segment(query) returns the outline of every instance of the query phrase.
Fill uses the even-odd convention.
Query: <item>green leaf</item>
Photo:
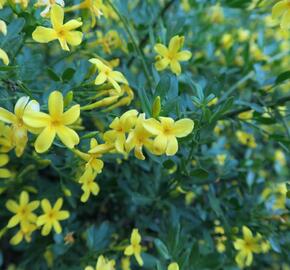
[[[276,79],[275,84],[280,84],[289,79],[290,79],[290,70],[285,72],[284,72],[279,75]]]
[[[74,71],[76,70],[72,68],[68,68],[63,72],[62,76],[62,80],[65,81],[70,81],[73,77],[76,71]]]
[[[191,171],[190,175],[196,178],[200,179],[204,180],[202,179],[207,179],[209,175],[209,174],[206,170],[199,168],[200,169],[196,169],[192,171]]]
[[[154,243],[157,249],[160,254],[165,260],[169,260],[171,257],[168,250],[166,246],[161,240],[156,238],[155,240],[154,238]]]
[[[53,80],[56,81],[61,81],[61,79],[58,75],[58,74],[55,73],[53,69],[49,68],[47,68],[47,72],[49,77]]]
[[[144,88],[140,87],[139,89],[138,87],[138,94],[141,104],[142,109],[146,114],[149,118],[151,115],[151,103],[146,92]]]
[[[111,225],[107,222],[103,222],[98,228],[94,225],[88,228],[86,234],[86,239],[88,248],[95,251],[99,251],[107,247],[110,242],[110,237],[112,233]]]

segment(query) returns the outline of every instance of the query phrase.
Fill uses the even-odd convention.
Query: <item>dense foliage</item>
[[[117,0],[53,1],[1,0],[0,5],[0,155],[0,266],[4,269],[78,269],[115,270],[154,269],[158,270],[255,269],[290,269],[290,242],[289,225],[290,77],[290,4],[289,0],[276,1],[264,0]]]

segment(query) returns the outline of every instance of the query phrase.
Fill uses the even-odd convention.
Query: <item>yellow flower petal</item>
[[[168,51],[167,47],[162,44],[159,43],[155,45],[154,48],[155,52],[156,52],[160,55],[164,57],[166,57],[168,53]]]
[[[6,123],[12,123],[16,122],[16,116],[14,114],[3,108],[0,108],[0,120]]]
[[[162,135],[158,135],[154,140],[154,148],[158,149],[158,152],[163,153],[165,153],[167,147],[168,141],[166,137]]]
[[[0,58],[6,66],[7,65],[9,64],[9,58],[7,54],[4,50],[0,48]]]
[[[117,81],[124,84],[128,84],[128,81],[127,80],[121,72],[117,71],[113,71],[111,75],[112,78]]]
[[[58,126],[56,130],[57,135],[64,145],[71,149],[72,148],[79,143],[79,137],[77,133],[72,129],[65,126]]]
[[[17,117],[21,118],[23,116],[26,105],[27,106],[29,99],[30,98],[25,96],[18,99],[18,100],[16,104],[15,105],[14,112]]]
[[[18,231],[10,240],[10,244],[13,245],[18,245],[23,239],[23,233],[22,235],[21,231]]]
[[[44,224],[44,225],[41,232],[42,235],[45,236],[49,234],[52,228],[52,224],[51,223],[48,223]]]
[[[53,223],[53,227],[56,233],[59,234],[62,232],[62,228],[60,224],[56,219]]]
[[[35,128],[43,128],[49,125],[50,123],[50,116],[46,114],[41,112],[29,111],[25,111],[25,113],[23,117],[24,123],[29,126]]]
[[[182,46],[184,41],[184,37],[180,37],[177,35],[172,38],[171,39],[169,43],[169,51],[172,53],[176,53]]]
[[[143,122],[143,127],[150,133],[154,135],[156,135],[160,134],[162,130],[162,125],[161,127],[160,121],[159,123],[156,119],[150,118],[152,119],[149,119]]]
[[[190,119],[186,118],[179,120],[174,124],[174,134],[177,138],[181,138],[186,136],[192,132],[194,126],[194,122]]]
[[[35,148],[36,152],[41,153],[43,153],[47,151],[51,146],[55,137],[56,133],[55,129],[48,126],[43,130],[37,138],[35,142]]]
[[[81,44],[83,35],[82,32],[78,31],[71,31],[65,34],[65,38],[68,44],[72,45],[73,46],[79,46],[77,45]]]
[[[169,156],[175,155],[178,150],[178,144],[177,140],[173,135],[168,141],[167,147],[166,150],[166,154]]]
[[[81,27],[83,23],[77,20],[71,20],[69,21],[63,25],[63,28],[68,31],[70,31],[80,27],[80,25]]]
[[[170,63],[170,68],[174,74],[175,73],[176,75],[180,75],[181,71],[181,67],[179,62],[176,60],[172,60]]]
[[[144,263],[140,253],[136,253],[134,254],[136,259],[136,260],[139,265],[139,266],[143,266]]]
[[[70,51],[70,50],[67,43],[66,39],[63,37],[62,38],[58,38],[58,40],[60,43],[62,49],[66,51]]]
[[[41,202],[41,206],[44,212],[48,212],[51,211],[52,208],[50,203],[47,199],[43,199]]]
[[[172,263],[168,266],[168,270],[179,270],[179,267],[177,263]]]
[[[48,103],[48,108],[50,116],[51,116],[56,119],[61,117],[63,113],[63,106],[64,108],[63,101],[63,96],[61,92],[57,91],[53,91],[49,96]]]
[[[17,213],[18,209],[19,209],[19,205],[14,201],[12,200],[8,200],[5,205],[8,210],[13,213]]]
[[[170,62],[171,61],[167,58],[164,58],[160,60],[155,63],[155,68],[159,71],[163,70],[167,68]]]
[[[251,231],[248,227],[244,226],[242,228],[244,238],[247,239],[252,239],[253,237],[253,236]]]
[[[80,113],[80,105],[74,105],[64,113],[63,114],[61,118],[63,124],[66,125],[70,125],[77,121],[79,119]]]
[[[282,17],[281,24],[281,28],[285,30],[288,30],[290,27],[290,6],[287,11],[286,11]]]
[[[100,72],[97,77],[96,76],[95,83],[96,85],[100,85],[104,83],[107,79],[107,77],[104,72]]]
[[[32,38],[37,42],[42,43],[47,43],[53,40],[57,39],[57,34],[55,30],[53,29],[40,26],[38,26],[34,31],[32,34]]]
[[[187,61],[192,57],[192,53],[189,51],[185,50],[180,52],[178,54],[177,52],[177,57],[178,61]]]
[[[131,240],[132,245],[138,245],[141,241],[141,237],[138,231],[138,229],[133,229],[131,236],[130,242]]]
[[[19,198],[20,205],[27,205],[29,201],[29,195],[26,191],[22,191],[20,195],[20,200]]]
[[[130,256],[134,254],[134,251],[132,246],[131,245],[127,247],[126,248],[124,252],[124,253],[126,256]]]
[[[12,176],[11,172],[7,169],[1,169],[0,167],[0,178],[10,178]]]
[[[15,227],[20,221],[19,217],[18,215],[14,215],[8,222],[7,227],[10,228]]]
[[[0,167],[2,167],[6,165],[9,161],[9,159],[8,155],[4,154],[0,154]]]
[[[39,207],[40,202],[38,201],[33,201],[29,203],[28,206],[29,210],[32,211],[33,211]]]
[[[277,19],[279,17],[284,13],[287,8],[287,2],[285,1],[280,1],[274,5],[272,9],[272,15],[273,19]]]
[[[64,17],[64,11],[62,7],[56,4],[52,6],[50,13],[50,17],[52,25],[54,29],[58,29],[63,25]]]
[[[59,211],[61,208],[63,204],[63,199],[62,198],[58,198],[55,204],[54,205],[53,209],[56,211]]]
[[[57,219],[60,220],[65,220],[65,219],[69,218],[70,215],[68,211],[59,211],[57,214]]]

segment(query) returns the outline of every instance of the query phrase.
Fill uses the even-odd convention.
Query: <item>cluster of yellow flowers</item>
[[[134,256],[139,266],[143,267],[143,260],[141,256],[142,251],[141,240],[141,236],[138,229],[134,228],[131,234],[130,240],[130,244],[125,248],[124,253],[125,257],[123,258],[121,262],[121,266],[122,270],[131,270],[130,265],[130,256]],[[110,260],[106,258],[102,255],[101,254],[98,258],[95,268],[91,266],[87,266],[84,270],[115,270],[116,261],[114,260]],[[179,270],[179,265],[175,262],[173,262],[168,265],[168,270]]]
[[[63,203],[63,199],[59,198],[56,202],[53,207],[47,199],[43,199],[41,202],[41,206],[43,211],[43,214],[37,217],[37,216],[34,212],[40,205],[40,201],[33,201],[29,202],[29,195],[26,191],[22,191],[19,197],[19,203],[13,200],[7,200],[6,205],[7,209],[14,214],[10,219],[7,225],[7,228],[13,228],[19,224],[20,226],[19,230],[14,237],[10,241],[11,244],[16,245],[20,243],[24,238],[27,242],[31,242],[31,234],[42,226],[41,234],[45,236],[49,234],[53,228],[56,233],[61,233],[62,229],[59,221],[67,219],[69,216],[69,212],[61,209]]]
[[[249,228],[243,225],[242,230],[243,234],[243,238],[239,238],[235,240],[234,245],[235,249],[239,251],[238,252],[235,259],[239,267],[242,268],[246,267],[251,265],[253,261],[253,253],[266,253],[270,250],[270,245],[268,241],[264,239],[263,239],[262,235],[258,233],[254,236]]]

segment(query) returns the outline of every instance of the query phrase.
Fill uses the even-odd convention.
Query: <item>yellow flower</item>
[[[86,169],[84,173],[79,180],[79,184],[80,182],[82,184],[81,188],[83,191],[83,195],[81,196],[81,200],[83,203],[88,201],[89,198],[91,193],[95,196],[97,196],[100,190],[99,185],[94,181],[96,177],[97,174],[91,169]]]
[[[93,138],[90,142],[90,149],[88,153],[81,152],[80,150],[74,150],[75,153],[85,161],[86,161],[85,170],[83,174],[80,178],[79,183],[83,184],[81,188],[84,192],[81,198],[81,202],[86,202],[89,198],[89,197],[92,192],[94,196],[98,195],[100,189],[98,185],[94,180],[98,173],[99,175],[102,171],[104,164],[100,157],[114,148],[111,144],[98,144],[97,140]]]
[[[280,25],[282,29],[286,30],[290,28],[290,0],[282,0],[275,4],[272,9],[272,15],[273,19],[276,19],[282,16],[281,22]]]
[[[0,20],[0,32],[4,35],[8,34],[7,33],[7,26],[5,22],[6,21]]]
[[[238,29],[238,38],[239,42],[244,42],[248,40],[249,40],[250,35],[250,31],[242,28]]]
[[[47,199],[43,199],[41,202],[41,206],[44,213],[44,214],[38,217],[37,222],[37,226],[41,226],[43,225],[41,233],[44,236],[48,235],[52,229],[53,228],[55,232],[59,234],[60,233],[62,232],[62,228],[59,222],[59,221],[64,220],[69,218],[69,213],[68,211],[60,210],[62,206],[63,202],[63,198],[59,198],[56,202],[53,207],[52,207],[50,203]]]
[[[34,5],[37,7],[45,6],[45,9],[39,14],[43,17],[44,17],[48,16],[51,9],[54,4],[57,4],[61,6],[62,7],[64,7],[65,4],[63,0],[37,0],[37,3]]]
[[[182,9],[186,12],[189,12],[191,8],[190,3],[189,5],[189,0],[183,0],[181,1],[181,5]]]
[[[266,60],[267,58],[267,57],[263,52],[258,46],[257,44],[253,43],[251,43],[250,48],[250,52],[251,56],[255,59],[253,60],[259,61]]]
[[[14,2],[16,4],[20,4],[22,8],[27,8],[29,1],[30,0],[12,0],[12,2]]]
[[[14,148],[14,140],[13,142],[14,133],[12,127],[4,124],[3,122],[0,122],[0,152],[3,153],[7,153],[12,149]]]
[[[15,150],[17,156],[19,157],[22,155],[26,145],[28,141],[27,131],[36,132],[29,124],[24,124],[24,114],[28,112],[39,112],[39,105],[37,101],[33,100],[29,101],[29,97],[21,97],[15,105],[14,110],[14,114],[5,109],[0,107],[0,120],[7,123],[12,124],[13,134],[13,141],[16,147]]]
[[[34,224],[29,223],[24,225],[23,225],[15,235],[11,238],[10,243],[10,244],[14,245],[18,245],[24,238],[26,242],[30,242],[31,240],[31,235],[37,228],[38,227]]]
[[[172,72],[178,75],[181,73],[181,67],[179,62],[186,61],[187,61],[192,57],[192,53],[190,51],[186,50],[180,51],[183,46],[184,42],[184,38],[185,37],[176,35],[170,40],[168,49],[164,44],[159,43],[154,46],[154,50],[159,54],[157,57],[157,61],[155,64],[156,69],[159,71],[166,69],[169,65]]]
[[[75,105],[73,106],[65,112],[63,112],[63,95],[59,91],[55,91],[50,94],[48,101],[48,106],[49,114],[44,113],[40,112],[35,112],[31,111],[25,112],[23,119],[25,124],[35,128],[43,128],[42,132],[38,136],[35,143],[35,149],[38,153],[42,153],[48,150],[51,146],[56,135],[68,148],[72,148],[79,143],[79,137],[77,133],[72,129],[68,127],[78,120],[80,113],[80,105]]]
[[[104,133],[104,139],[108,144],[113,143],[115,147],[118,152],[123,153],[124,151],[125,144],[126,140],[126,133],[128,133],[135,124],[136,123],[137,117],[138,112],[135,110],[129,110],[120,117],[116,117],[110,125],[109,127],[112,129]]]
[[[217,104],[218,102],[218,98],[217,97],[213,98],[210,102],[207,103],[208,106],[212,106]]]
[[[245,132],[241,131],[237,131],[236,133],[236,137],[237,137],[239,142],[242,144],[247,146],[251,148],[256,148],[257,145],[256,144],[255,137],[251,134],[249,134]]]
[[[263,252],[263,251],[261,247],[261,235],[258,235],[254,237],[251,231],[248,227],[244,226],[242,228],[243,233],[243,237],[241,240],[240,238],[235,240],[234,245],[235,249],[239,251],[235,258],[236,262],[240,268],[244,268],[245,266],[249,266],[252,264],[253,260],[253,253],[259,253]]]
[[[175,122],[172,118],[166,117],[160,117],[160,122],[155,119],[149,119],[144,122],[144,128],[149,132],[157,136],[154,140],[154,148],[158,154],[166,153],[167,156],[175,155],[178,150],[178,142],[176,138],[180,138],[185,137],[192,132],[194,126],[194,122],[190,119],[186,118],[179,120]]]
[[[142,151],[142,147],[144,146],[149,149],[148,150],[152,152],[153,146],[153,140],[149,138],[153,135],[145,129],[143,125],[143,124],[145,120],[145,114],[143,113],[144,114],[140,114],[136,122],[135,127],[134,129],[129,132],[126,142],[125,147],[126,151],[129,152],[134,148],[134,151],[135,157],[141,160],[144,160],[145,158]]]
[[[210,8],[210,15],[209,17],[211,22],[216,23],[222,23],[224,20],[224,14],[223,9],[220,5],[219,3],[215,5]]]
[[[69,51],[68,43],[73,46],[77,46],[81,43],[83,34],[79,31],[74,30],[82,25],[82,22],[75,20],[71,20],[64,24],[63,25],[64,17],[64,13],[63,8],[58,5],[53,5],[51,9],[50,16],[52,28],[48,28],[40,26],[37,27],[32,34],[33,39],[38,42],[43,43],[47,43],[56,39],[58,39],[60,43],[63,50]]]
[[[179,270],[179,265],[175,262],[171,263],[170,263],[167,269],[168,270]]]
[[[8,169],[2,168],[1,167],[5,166],[9,161],[9,156],[5,154],[0,154],[0,180],[2,178],[8,178],[12,176],[11,172]]]
[[[98,260],[95,268],[91,266],[87,266],[84,270],[115,270],[115,260],[109,260],[107,259],[102,255],[98,257]]]
[[[221,253],[225,252],[226,249],[225,242],[228,239],[226,238],[228,237],[224,236],[225,232],[223,227],[216,225],[214,231],[216,235],[215,239],[216,241],[216,248],[219,253]],[[218,223],[219,225],[219,222]]]
[[[225,154],[218,154],[216,157],[217,161],[219,165],[223,166],[227,157],[227,155]]]
[[[90,45],[90,46],[101,45],[103,50],[106,54],[111,54],[114,49],[120,48],[124,50],[122,41],[117,31],[113,30],[109,30],[104,36],[103,33],[101,31],[97,31],[97,35],[98,37],[96,41],[91,44]]]
[[[250,111],[241,112],[243,113],[238,114],[238,118],[242,120],[249,120],[253,118],[254,111],[252,110],[248,110]]]
[[[130,256],[134,255],[136,260],[140,266],[143,266],[143,260],[141,256],[141,250],[142,248],[140,244],[141,242],[141,237],[138,231],[138,229],[133,229],[131,236],[130,243],[130,245],[126,247],[124,253],[126,256]]]
[[[32,212],[37,209],[39,205],[39,201],[35,201],[29,202],[29,195],[26,191],[22,191],[19,197],[19,203],[16,202],[12,200],[8,200],[6,203],[6,208],[11,212],[15,214],[9,221],[7,225],[8,229],[13,227],[20,223],[21,227],[23,227],[30,223],[35,223],[37,219],[37,216]]]
[[[285,166],[287,162],[286,159],[284,152],[281,150],[276,150],[274,154],[274,158],[276,162],[277,161],[281,166]]]
[[[0,0],[0,9],[2,9],[6,3],[8,1],[4,0]]]
[[[103,0],[86,0],[78,4],[71,7],[66,8],[66,10],[67,12],[84,9],[88,9],[90,11],[92,20],[92,27],[95,26],[96,22],[96,17],[100,18],[101,15],[103,15],[103,10],[105,7],[104,3],[103,5]]]
[[[187,206],[191,205],[196,197],[196,194],[194,192],[190,191],[188,191],[187,193],[186,191],[185,198],[185,203]]]
[[[115,89],[119,92],[121,92],[121,88],[119,84],[118,83],[128,84],[128,82],[121,72],[117,71],[115,71],[110,67],[107,65],[106,65],[100,60],[96,58],[91,58],[93,59],[88,60],[92,63],[96,65],[99,72],[98,76],[96,77],[95,82],[96,85],[100,85],[107,81],[112,84]]]
[[[4,50],[0,48],[0,58],[6,66],[7,65],[9,64],[9,58],[7,54]]]
[[[124,270],[131,270],[130,263],[130,258],[128,257],[124,257],[123,259],[122,257],[121,264],[121,269]]]
[[[227,33],[223,35],[221,39],[221,43],[222,47],[228,50],[229,49],[232,47],[234,40],[233,41],[233,36],[230,34]]]
[[[73,151],[86,162],[87,162],[85,166],[87,171],[87,169],[89,169],[97,173],[97,174],[101,173],[102,170],[104,165],[102,160],[98,158],[100,158],[104,153],[106,153],[112,149],[112,146],[105,144],[98,144],[97,140],[93,138],[90,142],[90,148],[89,153],[85,153],[78,150]]]

